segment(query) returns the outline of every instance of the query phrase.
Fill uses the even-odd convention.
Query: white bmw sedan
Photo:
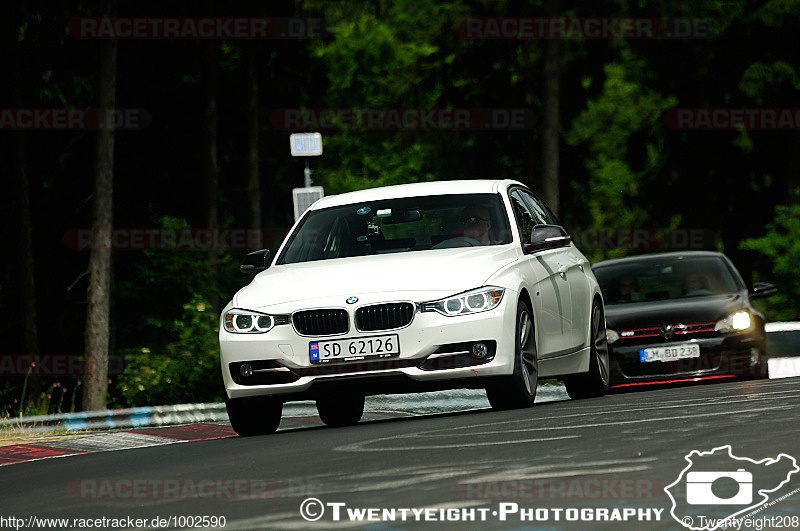
[[[234,430],[242,436],[271,433],[278,428],[284,402],[313,399],[323,422],[332,426],[354,425],[362,418],[365,396],[462,388],[484,388],[494,409],[526,408],[534,403],[538,378],[561,378],[571,398],[600,397],[608,389],[609,367],[602,294],[587,261],[545,204],[521,183],[508,180],[476,180],[406,184],[347,193],[318,200],[296,223],[272,260],[268,250],[249,254],[240,269],[256,276],[223,310],[219,335],[227,410]]]

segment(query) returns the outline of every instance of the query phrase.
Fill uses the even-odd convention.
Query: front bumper
[[[324,394],[346,391],[367,395],[425,391],[452,388],[485,387],[486,379],[513,373],[514,354],[515,308],[509,303],[510,297],[493,310],[472,315],[449,317],[433,312],[422,312],[417,308],[412,323],[403,329],[362,333],[353,329],[343,336],[308,337],[298,335],[292,324],[277,326],[265,334],[233,334],[221,329],[219,336],[221,368],[228,397],[277,396],[285,401],[312,399]],[[313,341],[356,338],[395,334],[399,337],[400,355],[390,358],[334,363],[321,365],[310,362],[309,343]],[[489,348],[489,354],[480,360],[468,352],[475,342],[484,342]],[[239,370],[244,362],[253,368],[252,376],[244,377]],[[356,308],[348,309],[352,315]]]
[[[611,385],[640,382],[644,383],[725,376],[745,378],[762,378],[766,376],[765,349],[764,339],[756,333],[733,334],[687,340],[675,340],[651,343],[635,343],[621,338],[611,346]],[[640,357],[640,350],[646,348],[667,347],[689,343],[697,344],[700,348],[700,356],[695,358],[686,358],[673,361],[659,361],[641,362]]]

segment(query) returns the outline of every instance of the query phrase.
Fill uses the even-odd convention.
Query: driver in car
[[[490,214],[488,209],[484,207],[475,205],[471,205],[464,208],[460,216],[461,229],[458,235],[479,241],[483,245],[492,245],[490,234],[492,226]]]
[[[684,279],[683,290],[684,295],[703,295],[709,293],[709,286],[708,279],[704,276],[693,272],[687,274]]]

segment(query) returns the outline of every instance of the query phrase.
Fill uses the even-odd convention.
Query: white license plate
[[[698,344],[679,344],[669,347],[663,347],[640,349],[640,361],[644,363],[655,361],[670,361],[688,358],[695,358],[700,356],[700,348]]]
[[[309,342],[309,358],[311,363],[322,363],[356,361],[368,359],[378,359],[396,356],[400,355],[399,338],[397,334],[390,335],[353,338],[337,340],[317,341]]]

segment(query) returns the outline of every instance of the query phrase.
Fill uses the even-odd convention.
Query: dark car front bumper
[[[713,337],[697,338],[686,341],[675,340],[658,342],[637,342],[633,340],[620,339],[611,346],[611,386],[640,382],[644,383],[671,382],[682,379],[691,380],[702,378],[763,378],[767,376],[767,364],[765,358],[765,339],[758,334],[752,333],[721,335]],[[672,361],[659,361],[641,362],[640,351],[645,348],[668,347],[688,343],[698,344],[700,348],[700,356]]]

